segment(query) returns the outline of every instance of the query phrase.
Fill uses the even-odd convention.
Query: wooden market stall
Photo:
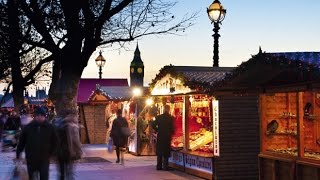
[[[157,114],[157,109],[156,107],[146,103],[147,99],[149,93],[148,88],[139,88],[142,92],[142,96],[134,97],[129,101],[125,107],[125,109],[128,113],[127,119],[129,119],[129,126],[132,131],[132,135],[129,138],[128,147],[129,145],[129,152],[134,155],[141,156],[155,156],[155,142],[156,142],[153,131],[151,127],[151,122]]]
[[[171,105],[171,113],[175,118],[175,132],[171,144],[173,150],[169,159],[170,166],[188,173],[208,179],[257,179],[258,175],[258,161],[257,156],[259,151],[258,124],[259,122],[257,96],[244,96],[214,92],[210,92],[212,87],[213,82],[222,80],[233,68],[215,67],[173,66],[172,65],[163,67],[151,84],[152,94],[155,102],[160,111],[165,104]]]
[[[228,92],[238,92],[259,95],[260,129],[260,138],[259,171],[259,179],[264,180],[270,180],[281,179],[285,180],[308,179],[320,179],[320,95],[320,72],[319,67],[320,63],[320,53],[264,53],[261,52],[235,69],[221,82],[219,91]],[[237,90],[233,89],[237,86]]]
[[[113,121],[116,117],[117,109],[122,109],[125,105],[131,98],[130,88],[125,86],[103,86],[97,85],[95,90],[91,94],[88,98],[87,102],[78,102],[79,110],[79,115],[80,123],[81,127],[80,134],[81,143],[86,144],[106,144],[109,138],[112,126]]]

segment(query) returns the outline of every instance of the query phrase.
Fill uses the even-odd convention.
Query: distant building
[[[138,43],[136,49],[134,53],[134,57],[131,63],[130,68],[130,85],[131,87],[136,86],[143,87],[144,71],[144,64],[141,58],[140,51],[138,45]]]

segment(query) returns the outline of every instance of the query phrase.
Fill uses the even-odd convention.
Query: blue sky
[[[320,15],[320,0],[306,0],[302,1],[294,0],[270,0],[266,1],[248,0],[221,0],[221,2],[227,10],[227,15],[221,26],[220,32],[221,36],[220,41],[220,66],[237,66],[242,62],[248,60],[252,55],[257,53],[260,45],[264,51],[271,52],[313,51],[320,51],[319,45],[320,41],[320,27],[319,23]],[[179,0],[173,12],[177,17],[181,17],[186,13],[199,12],[199,17],[195,22],[196,24],[185,32],[182,36],[176,36],[170,35],[157,37],[149,36],[138,40],[142,58],[145,64],[145,84],[148,84],[162,66],[170,64],[177,65],[204,66],[212,66],[213,44],[212,32],[213,27],[207,16],[206,9],[214,0]],[[106,65],[103,70],[103,78],[125,78],[129,77],[129,65],[133,57],[133,52],[137,41],[131,43],[127,46],[130,50],[121,50],[103,49],[103,54],[107,61]],[[83,74],[83,77],[98,77],[98,69],[94,62],[94,58],[98,55],[97,51],[93,56]]]

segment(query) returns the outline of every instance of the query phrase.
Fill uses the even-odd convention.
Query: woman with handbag
[[[116,163],[119,163],[120,161],[120,148],[126,148],[128,135],[127,134],[128,128],[128,124],[127,120],[123,117],[122,116],[122,111],[123,110],[119,109],[117,111],[117,117],[113,122],[112,128],[110,136],[112,138],[116,151],[117,159]],[[122,151],[121,153],[123,153]]]

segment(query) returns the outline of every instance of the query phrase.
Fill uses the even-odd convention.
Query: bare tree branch
[[[24,77],[25,81],[28,81],[34,79],[34,76],[40,71],[43,64],[53,61],[53,55],[51,55],[47,57],[46,58],[41,60],[36,66],[34,69],[29,72],[29,74]]]

